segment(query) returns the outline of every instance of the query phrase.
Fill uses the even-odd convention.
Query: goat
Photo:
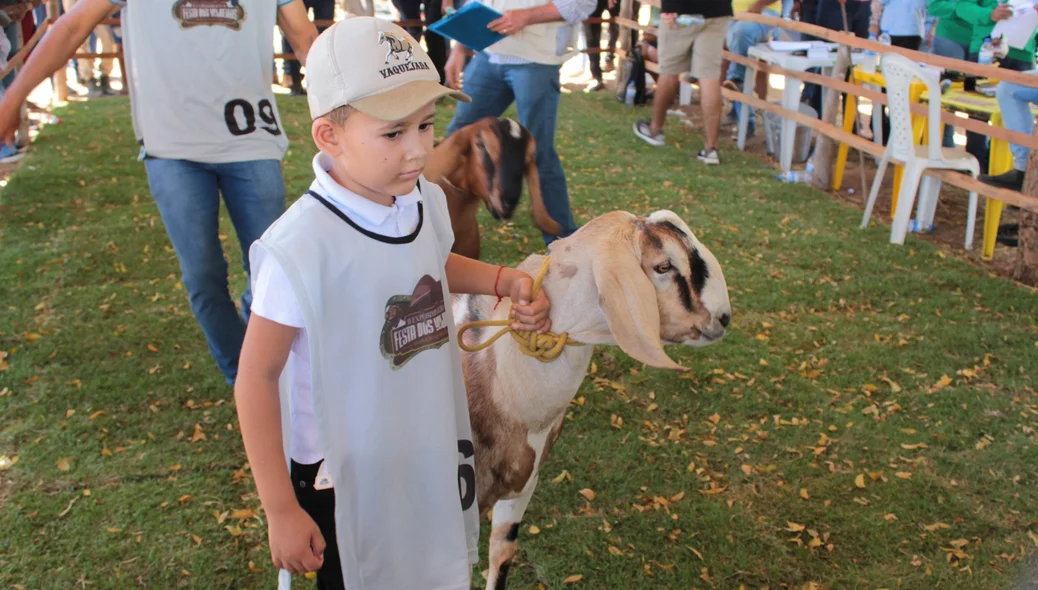
[[[533,218],[538,228],[549,235],[556,236],[562,232],[561,226],[551,218],[544,206],[535,159],[535,141],[527,129],[511,119],[486,117],[458,130],[435,147],[425,167],[424,174],[426,179],[442,187],[447,197],[451,224],[456,237],[452,252],[476,259],[480,257],[480,235],[476,215],[481,201],[485,204],[494,219],[511,219],[521,196],[524,175],[529,188]]]
[[[481,351],[461,353],[475,449],[476,491],[481,516],[493,507],[487,589],[502,590],[516,549],[519,526],[537,484],[539,468],[561,432],[565,413],[587,372],[595,345],[616,345],[636,360],[657,368],[686,371],[665,353],[663,343],[700,347],[721,340],[730,321],[731,308],[722,269],[713,254],[697,240],[684,222],[671,211],[658,211],[642,219],[626,212],[613,212],[594,219],[572,235],[551,244],[549,265],[542,287],[552,303],[550,315],[554,330],[589,346],[568,346],[555,361],[544,363],[521,353],[512,338],[503,338]],[[510,305],[495,306],[495,297],[461,295],[452,297],[452,309],[459,326],[473,321],[507,319]],[[535,277],[546,259],[533,254],[517,267]],[[483,339],[484,328],[474,328],[465,342],[470,347]]]

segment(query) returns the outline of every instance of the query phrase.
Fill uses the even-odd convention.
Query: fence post
[[[632,50],[630,28],[623,24],[619,24],[620,36],[620,46],[621,54],[626,58]],[[621,18],[636,20],[638,15],[633,15],[633,4],[632,0],[620,0],[620,14]]]
[[[815,156],[815,170],[812,180],[813,185],[822,190],[828,190],[832,182],[833,166],[836,144],[834,140],[822,134],[816,139]],[[826,94],[826,98],[823,108],[823,119],[826,123],[835,124],[838,114],[842,109],[842,93],[834,88],[829,88]],[[832,77],[839,80],[844,80],[851,64],[850,49],[847,45],[839,45],[836,63],[832,71]]]
[[[54,91],[58,102],[66,102],[68,98],[68,91],[66,75],[67,62],[64,67],[59,68],[55,73],[53,77]],[[60,11],[60,0],[47,0],[47,16],[49,21],[53,22],[58,19]]]
[[[1015,279],[1029,285],[1038,287],[1038,213],[1022,209],[1019,212],[1018,246],[1013,275]],[[1038,196],[1038,150],[1031,150],[1028,160],[1024,183],[1021,192],[1026,195],[1033,196]]]

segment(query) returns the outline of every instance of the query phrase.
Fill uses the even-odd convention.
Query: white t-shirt
[[[257,268],[251,269],[256,276],[252,313],[280,324],[301,329],[293,342],[288,361],[292,370],[291,458],[301,464],[314,464],[323,459],[325,454],[318,432],[317,421],[313,406],[309,346],[301,308],[284,271],[273,257],[262,257]],[[329,174],[332,162],[322,151],[313,160],[314,181],[310,189],[323,196],[364,229],[389,237],[402,237],[414,231],[419,221],[418,206],[422,198],[417,188],[409,195],[398,197],[393,207],[385,207],[362,197],[338,184]]]
[[[295,0],[110,0],[113,4],[126,7],[121,12],[125,58],[127,67],[134,129],[146,152],[155,157],[210,163],[222,163],[282,158],[288,145],[271,85],[273,54],[273,34],[278,8]]]

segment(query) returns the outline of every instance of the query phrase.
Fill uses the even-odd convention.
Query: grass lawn
[[[733,149],[722,149],[723,166],[706,167],[693,160],[702,138],[681,125],[671,124],[666,148],[650,148],[630,133],[634,113],[605,94],[564,96],[558,142],[579,221],[620,208],[643,214],[661,207],[676,210],[720,259],[732,292],[733,322],[728,339],[708,349],[671,351],[692,373],[683,377],[644,368],[615,349],[600,349],[527,514],[510,588],[561,588],[568,577],[583,576],[572,588],[1007,588],[1016,585],[1038,546],[1038,427],[1036,294],[911,237],[904,248],[888,245],[886,227],[858,230],[859,212],[805,186],[778,184],[770,167]],[[76,104],[43,133],[0,197],[0,588],[269,588],[275,585],[262,516],[238,433],[232,393],[212,362],[179,280],[177,263],[148,190],[124,99]],[[291,199],[309,186],[311,153],[305,99],[279,100],[292,145],[284,169]],[[512,263],[543,248],[524,205],[512,226],[495,226],[485,217],[484,259]],[[226,249],[232,268],[240,268],[240,250],[225,217]],[[240,293],[245,276],[234,272],[232,289]]]

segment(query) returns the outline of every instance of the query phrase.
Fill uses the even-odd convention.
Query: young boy
[[[516,329],[549,330],[549,302],[541,295],[530,301],[533,280],[526,274],[450,254],[453,238],[444,192],[420,177],[433,142],[434,101],[448,95],[465,102],[469,97],[442,86],[433,63],[411,35],[385,20],[355,16],[328,28],[313,44],[307,63],[312,136],[320,152],[312,162],[316,178],[310,189],[251,247],[255,296],[235,391],[244,444],[269,525],[269,540],[274,565],[293,573],[317,572],[317,588],[469,590],[471,565],[477,561],[478,522],[470,428],[449,291],[511,297]]]

